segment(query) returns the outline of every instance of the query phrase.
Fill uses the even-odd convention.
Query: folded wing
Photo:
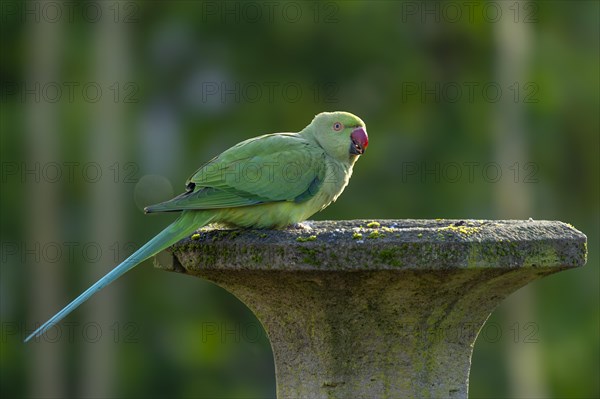
[[[145,209],[146,213],[190,210],[198,210],[248,206],[271,202],[286,201],[304,202],[313,197],[322,185],[325,173],[324,160],[325,154],[319,146],[293,133],[282,133],[262,136],[245,141],[227,150],[204,165],[193,174],[187,182],[188,191],[166,202],[150,206]]]

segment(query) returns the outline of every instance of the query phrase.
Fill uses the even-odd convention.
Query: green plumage
[[[344,112],[318,114],[307,127],[298,133],[279,133],[264,135],[244,141],[232,147],[202,166],[186,182],[186,192],[168,201],[147,207],[145,212],[183,212],[178,219],[87,290],[28,337],[26,341],[42,334],[98,291],[143,261],[173,244],[208,223],[215,222],[242,227],[267,228],[279,228],[305,220],[337,199],[348,183],[354,163],[367,147],[368,143],[364,122],[354,115]]]
[[[245,141],[231,148],[201,167],[187,182],[188,187],[193,186],[193,191],[181,195],[169,201],[146,208],[146,212],[177,211],[188,209],[218,209],[245,206],[282,201],[299,201],[308,199],[309,190],[322,182],[325,170],[324,165],[325,154],[319,146],[297,134],[271,134]]]

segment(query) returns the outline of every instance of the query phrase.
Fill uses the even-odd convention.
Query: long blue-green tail
[[[42,335],[49,329],[60,321],[94,294],[130,270],[143,261],[156,254],[190,234],[197,229],[209,223],[214,218],[214,213],[210,212],[192,211],[184,211],[178,219],[149,241],[111,271],[94,284],[35,331],[26,338],[24,342],[27,342],[33,338]]]

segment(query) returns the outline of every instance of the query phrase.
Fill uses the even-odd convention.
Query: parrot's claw
[[[312,230],[312,224],[309,222],[306,221],[304,222],[297,223],[290,225],[290,228],[301,230]]]

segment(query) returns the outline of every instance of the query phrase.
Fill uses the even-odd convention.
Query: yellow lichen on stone
[[[297,236],[296,241],[301,242],[315,241],[317,238],[317,236],[316,235],[312,235],[308,237],[298,237]]]
[[[381,226],[379,222],[373,221],[371,223],[370,221],[367,225],[368,228],[379,228]]]
[[[466,236],[470,236],[480,231],[480,227],[465,225],[463,225],[457,226],[453,224],[439,229],[439,231],[443,231],[448,230],[454,232],[459,233]]]
[[[196,233],[192,235],[191,238],[193,240],[198,240],[200,238],[200,234]]]

